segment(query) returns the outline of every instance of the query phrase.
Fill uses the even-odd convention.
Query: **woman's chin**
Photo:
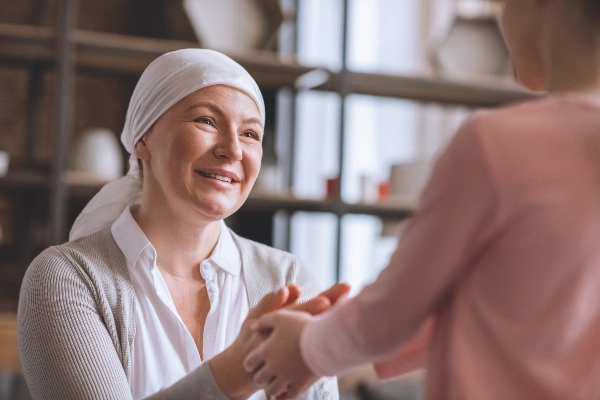
[[[196,201],[195,211],[203,216],[216,221],[224,219],[230,216],[238,210],[243,203],[226,199],[204,199]]]

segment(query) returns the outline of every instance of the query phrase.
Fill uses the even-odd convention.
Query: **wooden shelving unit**
[[[357,72],[348,72],[350,93],[452,104],[487,107],[529,99],[535,95],[519,88],[516,84],[502,80],[464,81],[432,77],[395,75]],[[76,30],[73,34],[73,41],[75,48],[75,64],[78,68],[113,73],[140,75],[149,63],[160,55],[170,51],[199,46],[194,42],[185,42]],[[325,71],[329,76],[329,81],[314,89],[332,91],[336,91],[342,76],[340,72],[327,71],[316,66],[303,65],[294,60],[283,60],[273,52],[261,52],[241,54],[228,54],[250,72],[260,86],[271,87],[294,87],[299,77],[317,69]],[[50,62],[55,58],[54,51],[55,36],[51,28],[6,24],[0,24],[0,59],[16,62]]]
[[[140,75],[149,63],[164,53],[180,49],[198,47],[198,43],[148,38],[97,32],[75,30],[73,34],[74,62],[79,69],[121,74]],[[46,63],[50,66],[55,58],[55,35],[52,28],[11,24],[0,24],[0,59],[16,63],[28,63],[39,62]],[[274,53],[265,51],[245,54],[228,54],[250,72],[259,85],[266,87],[293,87],[299,77],[315,69],[314,67],[304,66],[293,60],[283,61]]]
[[[83,200],[92,197],[104,183],[74,177],[66,172],[66,142],[68,135],[69,108],[72,103],[73,74],[90,74],[139,76],[150,62],[165,52],[199,46],[194,42],[158,39],[73,29],[77,0],[62,0],[59,4],[59,23],[56,31],[49,27],[0,23],[0,63],[7,65],[26,65],[38,78],[44,70],[54,69],[57,77],[56,135],[53,162],[48,173],[33,169],[11,171],[4,177],[0,177],[0,191],[23,192],[44,192],[51,201],[48,245],[62,242],[65,238],[66,203],[69,198]],[[342,66],[341,71],[333,71],[310,65],[304,65],[293,58],[283,58],[273,52],[260,52],[227,54],[246,68],[262,88],[291,88],[295,90],[310,89],[335,92],[340,95],[342,102],[340,117],[340,172],[343,168],[345,110],[344,104],[348,95],[357,94],[406,99],[416,101],[482,107],[489,107],[533,98],[534,94],[524,91],[512,83],[501,80],[469,81],[425,76],[408,76],[350,71],[346,67],[348,32],[348,0],[344,0]],[[412,201],[398,201],[392,204],[349,204],[340,199],[300,199],[293,196],[253,193],[244,205],[242,210],[273,212],[277,210],[292,212],[300,211],[334,213],[340,218],[346,214],[366,214],[388,219],[402,219],[411,215],[415,207]],[[316,87],[307,88],[297,86],[302,77],[317,70],[325,77]],[[338,223],[338,275],[339,271],[341,223]],[[40,88],[33,85],[31,96],[39,96]],[[35,135],[35,124],[27,135]],[[7,250],[11,254],[17,250],[12,248]]]

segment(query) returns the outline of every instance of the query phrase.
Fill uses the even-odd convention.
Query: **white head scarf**
[[[126,149],[131,155],[129,162],[129,172],[125,177],[105,185],[87,205],[77,218],[70,232],[69,240],[73,240],[93,233],[111,225],[128,206],[141,202],[142,187],[137,160],[133,154],[135,145],[151,127],[158,118],[179,101],[188,95],[205,87],[222,84],[234,87],[247,93],[257,104],[264,126],[265,118],[265,111],[263,98],[257,84],[245,69],[228,57],[215,51],[203,49],[184,49],[164,54],[152,62],[143,73],[134,90],[128,109],[124,128],[121,135],[121,141]]]

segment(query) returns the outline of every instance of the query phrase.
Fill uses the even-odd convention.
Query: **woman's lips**
[[[196,170],[195,172],[202,177],[208,179],[213,182],[219,187],[223,188],[228,187],[230,188],[235,186],[241,182],[241,178],[234,172],[221,169],[206,169],[204,170]]]
[[[210,184],[216,188],[223,189],[232,189],[240,184],[239,178],[233,173],[217,173],[213,172],[201,171],[196,170],[196,174],[206,180],[205,182]]]
[[[233,183],[233,179],[229,177],[224,176],[215,174],[212,174],[200,171],[196,171],[202,176],[212,178],[218,180],[229,183]]]

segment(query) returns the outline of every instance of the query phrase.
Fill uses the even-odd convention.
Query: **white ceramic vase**
[[[117,179],[121,177],[123,172],[123,159],[119,144],[115,135],[111,130],[104,128],[93,128],[84,132],[80,138],[76,148],[75,169],[80,172],[85,173],[100,179],[111,180]]]

